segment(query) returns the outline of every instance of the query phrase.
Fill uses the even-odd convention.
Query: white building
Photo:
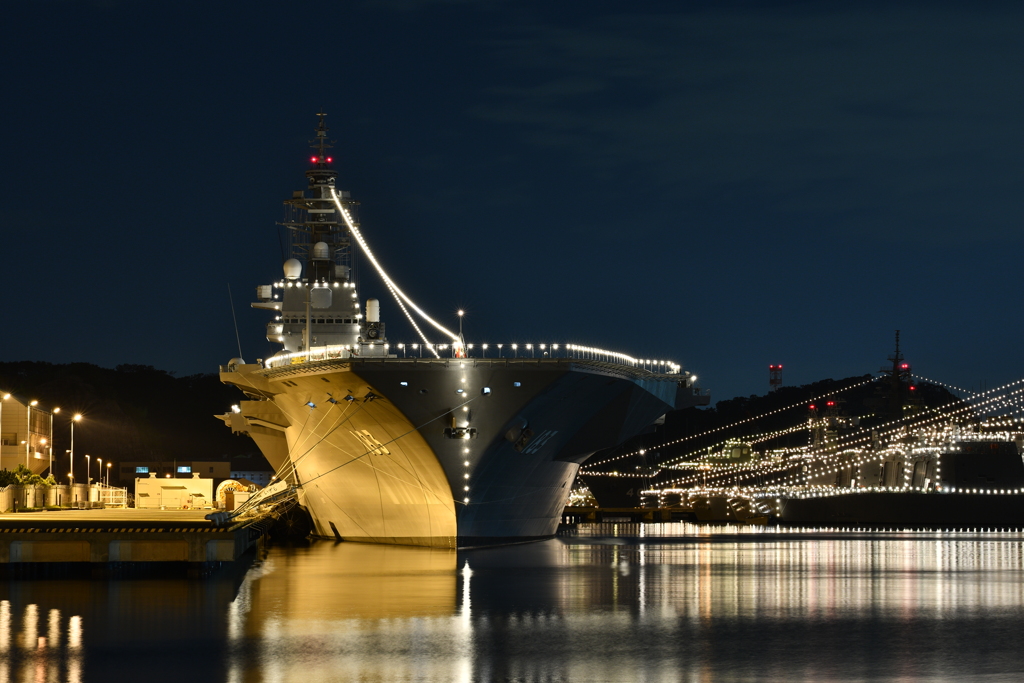
[[[44,474],[49,467],[52,436],[52,412],[38,405],[38,401],[25,399],[0,390],[0,468],[13,471],[19,463],[28,466],[33,473]]]
[[[179,478],[157,477],[155,473],[151,473],[147,478],[135,478],[135,507],[154,509],[198,509],[214,507],[213,478],[201,479],[199,473],[193,473],[192,478]]]

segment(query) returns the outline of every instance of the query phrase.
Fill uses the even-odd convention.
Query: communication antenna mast
[[[783,368],[782,364],[769,364],[769,372],[770,370],[769,378],[770,392],[776,391],[782,384],[782,370]]]
[[[317,115],[319,118],[319,123],[316,132],[316,140],[310,142],[311,147],[318,150],[319,163],[323,164],[327,158],[326,155],[326,150],[332,148],[334,140],[327,140],[327,130],[325,118],[327,114],[321,110]]]
[[[887,395],[887,407],[890,419],[895,420],[902,419],[910,398],[910,394],[916,390],[912,383],[910,364],[906,362],[900,350],[900,330],[895,330],[895,353],[887,358],[892,363],[891,367],[884,367],[879,371],[887,376],[884,384]]]

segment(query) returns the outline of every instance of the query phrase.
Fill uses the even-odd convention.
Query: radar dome
[[[330,252],[328,244],[321,241],[313,245],[312,252],[312,258],[319,260],[328,260],[330,257]]]
[[[285,279],[294,280],[300,277],[302,270],[302,263],[296,259],[292,258],[284,262],[283,267],[284,275]]]

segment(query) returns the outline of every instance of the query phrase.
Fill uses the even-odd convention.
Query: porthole
[[[400,386],[404,387],[408,387],[408,382],[406,381],[401,381],[400,384]]]
[[[427,389],[420,389],[419,392],[422,395],[424,395],[428,393]]]
[[[489,387],[483,387],[481,390],[481,394],[485,396],[490,395],[491,393],[491,388]]]
[[[513,386],[517,388],[522,387],[521,382],[517,381],[515,381],[514,383],[513,381]]]
[[[460,394],[460,395],[465,393],[464,389],[463,389],[460,388],[455,390],[455,393]]]

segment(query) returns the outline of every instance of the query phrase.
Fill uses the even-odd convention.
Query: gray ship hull
[[[238,386],[255,400],[243,402],[236,431],[250,432],[273,465],[287,469],[290,465],[302,490],[300,500],[310,513],[318,535],[348,540],[451,547],[553,536],[580,463],[597,450],[622,442],[686,399],[688,389],[679,390],[679,377],[601,362],[572,359],[466,359],[347,358],[307,362],[271,369],[249,364],[222,368],[221,380]]]

